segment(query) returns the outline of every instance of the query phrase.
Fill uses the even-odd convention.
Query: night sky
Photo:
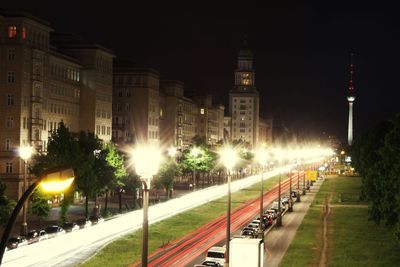
[[[293,3],[279,6],[260,5],[250,1],[230,2],[219,4],[215,1],[187,1],[176,4],[172,1],[162,4],[146,4],[141,1],[106,1],[107,5],[96,1],[1,1],[0,8],[23,9],[50,22],[55,31],[75,33],[113,50],[118,58],[132,60],[139,67],[151,67],[159,71],[161,78],[183,80],[188,91],[213,94],[215,102],[228,106],[228,91],[232,88],[238,53],[245,35],[255,56],[256,86],[260,93],[261,116],[273,115],[276,134],[283,132],[301,137],[319,137],[334,135],[344,141],[347,137],[347,122],[348,106],[346,98],[349,75],[350,52],[355,52],[355,88],[357,98],[354,105],[354,133],[355,137],[382,120],[393,118],[400,108],[398,79],[400,56],[400,17],[395,7],[386,5],[381,7],[364,1],[340,7],[326,7],[316,4]]]

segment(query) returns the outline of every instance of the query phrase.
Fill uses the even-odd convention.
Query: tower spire
[[[348,127],[348,145],[351,146],[353,141],[353,104],[355,100],[354,87],[354,79],[353,81],[354,75],[354,63],[353,61],[354,53],[351,53],[350,66],[349,70],[350,72],[350,78],[348,88],[348,94],[347,99],[349,104],[349,108]]]
[[[354,53],[351,53],[350,56],[350,68],[349,66],[350,77],[348,87],[349,93],[352,94],[354,90],[354,84],[353,80],[354,76],[354,63],[353,59],[354,57]]]

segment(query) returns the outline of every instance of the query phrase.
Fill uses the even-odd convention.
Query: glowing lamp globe
[[[132,159],[135,169],[136,173],[144,179],[151,179],[153,175],[155,175],[158,171],[162,156],[161,155],[161,151],[157,148],[153,146],[137,146],[132,152]]]
[[[227,169],[230,170],[235,166],[237,159],[237,154],[235,150],[229,147],[227,147],[222,150],[220,154],[222,162]]]

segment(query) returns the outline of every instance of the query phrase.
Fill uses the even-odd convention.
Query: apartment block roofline
[[[26,18],[34,21],[50,28],[50,23],[47,21],[37,17],[28,12],[24,10],[8,10],[0,8],[0,16],[6,17],[8,18],[12,17],[19,18]]]
[[[105,47],[94,42],[89,41],[83,38],[82,37],[72,33],[65,33],[55,32],[51,34],[50,43],[58,48],[58,49],[75,50],[89,49],[89,50],[93,49],[97,49],[102,50],[102,51],[112,55],[114,57],[115,57],[114,53],[112,50]]]

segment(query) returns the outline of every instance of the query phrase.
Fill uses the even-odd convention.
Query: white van
[[[221,247],[215,246],[216,247],[211,247],[207,252],[206,256],[205,261],[213,261],[218,263],[222,266],[224,266],[225,262],[225,256],[226,248],[225,246]]]

